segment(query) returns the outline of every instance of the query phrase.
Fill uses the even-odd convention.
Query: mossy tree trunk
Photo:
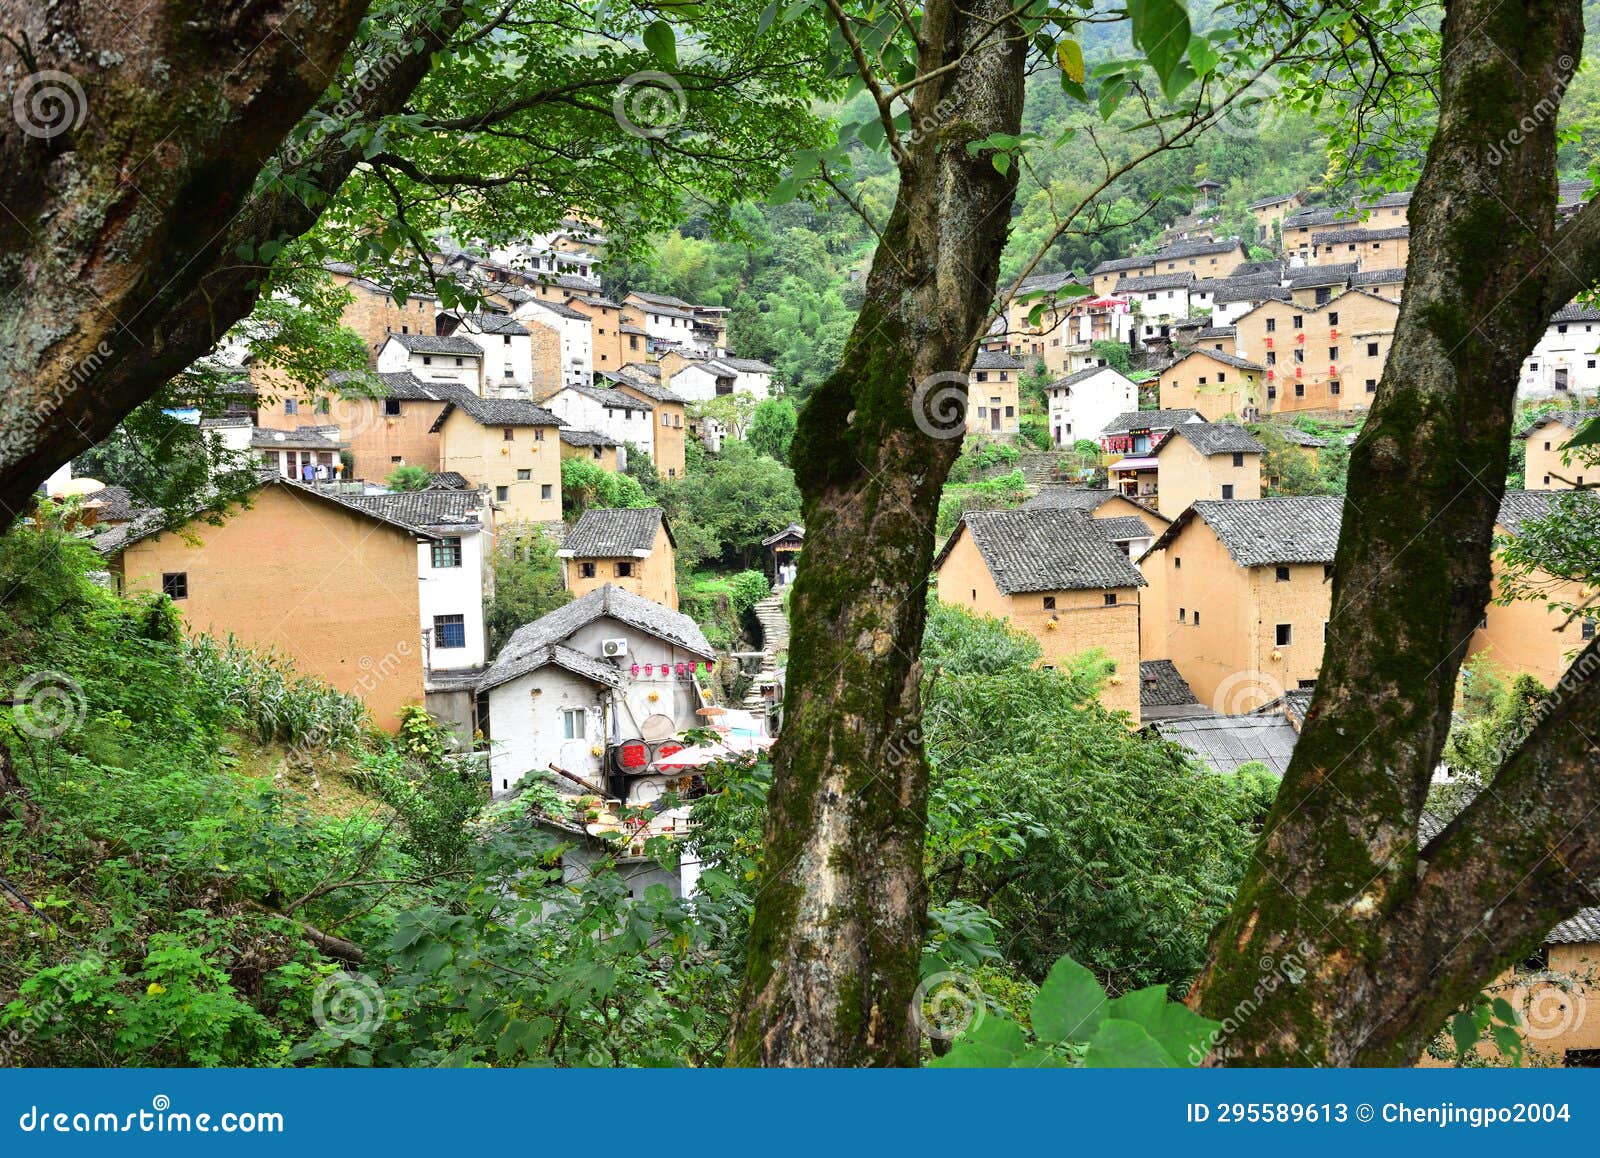
[[[935,1],[924,8],[918,67],[923,76],[963,61],[917,88],[909,133],[898,141],[900,188],[868,279],[863,307],[836,372],[816,391],[801,414],[792,456],[803,499],[806,545],[793,593],[784,727],[777,746],[765,845],[767,869],[756,903],[745,986],[728,1057],[732,1065],[913,1065],[919,1040],[910,1012],[927,914],[922,864],[928,775],[920,737],[919,652],[940,489],[961,446],[967,373],[991,311],[1015,187],[1015,169],[1001,173],[986,150],[968,152],[968,143],[1020,131],[1024,49],[1006,0]]]
[[[1411,205],[1411,258],[1393,347],[1368,421],[1352,455],[1325,657],[1314,700],[1262,843],[1190,1001],[1226,1025],[1212,1061],[1229,1065],[1411,1064],[1447,1019],[1507,965],[1528,955],[1552,925],[1596,898],[1589,885],[1600,877],[1600,836],[1585,814],[1600,803],[1600,760],[1588,738],[1600,725],[1600,697],[1585,653],[1554,708],[1527,737],[1507,737],[1509,758],[1493,787],[1426,848],[1418,848],[1418,820],[1450,726],[1456,675],[1491,592],[1490,545],[1505,479],[1518,370],[1556,309],[1600,272],[1600,211],[1592,204],[1563,226],[1556,221],[1556,113],[1583,46],[1579,0],[1460,0],[1447,6],[1443,29],[1439,125]]]
[[[337,133],[326,134],[284,168],[284,179],[256,185],[269,158],[321,95],[329,112],[339,103],[326,93],[368,7],[367,0],[254,0],[223,3],[165,0],[141,6],[41,4],[0,2],[0,21],[8,36],[5,108],[32,107],[32,124],[13,114],[0,134],[0,255],[0,527],[26,511],[32,493],[56,466],[104,438],[133,407],[212,348],[225,331],[253,307],[268,266],[260,247],[304,234],[360,157]],[[344,116],[395,112],[426,73],[431,52],[464,20],[461,0],[419,5],[419,24],[339,106]]]

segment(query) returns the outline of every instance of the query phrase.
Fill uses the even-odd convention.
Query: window
[[[1226,382],[1226,373],[1219,371],[1217,374],[1217,382],[1220,384]]]
[[[404,465],[404,458],[400,455],[391,456],[391,463],[395,465]]]
[[[978,382],[985,382],[988,380],[986,371],[980,371],[975,375]]]
[[[1223,484],[1221,487],[1221,498],[1224,500],[1232,500],[1234,497],[1234,484]]]
[[[615,565],[615,573],[616,577],[621,578],[631,577],[633,574],[633,563],[630,561],[618,561]]]
[[[541,442],[545,441],[545,430],[542,428],[534,428],[533,440],[536,442]]]
[[[464,366],[464,359],[458,356],[455,360],[455,364],[458,368]]]
[[[1590,640],[1594,638],[1596,633],[1596,621],[1593,619],[1583,619],[1581,626],[1581,638],[1585,640]]]
[[[1267,388],[1267,397],[1269,400],[1277,398],[1277,387],[1273,384],[1269,384]]]
[[[292,415],[297,413],[297,401],[294,399],[285,399],[284,404],[284,413],[287,415]]]
[[[502,430],[503,441],[509,442],[514,441],[514,427],[504,427]]]
[[[1547,945],[1541,945],[1534,953],[1515,966],[1515,972],[1522,973],[1540,973],[1546,971],[1549,967],[1549,951]]]
[[[1236,452],[1232,454],[1232,464],[1235,468],[1244,466],[1244,456],[1243,452]]]
[[[164,573],[162,577],[162,586],[163,594],[169,598],[175,600],[187,598],[188,593],[187,578],[187,572],[178,572],[176,573]]]
[[[1331,326],[1337,326],[1339,323],[1339,314],[1335,311],[1330,311],[1328,315],[1328,324]]]
[[[1337,346],[1329,347],[1329,358],[1331,362],[1336,362],[1339,358],[1339,349]]]
[[[1057,604],[1056,596],[1051,595],[1043,597],[1042,602],[1043,610],[1050,611],[1056,610]]]
[[[441,615],[434,617],[433,642],[435,647],[442,649],[465,648],[465,624],[463,615]]]
[[[1292,625],[1288,624],[1277,624],[1275,627],[1275,644],[1280,647],[1289,646],[1292,642]]]
[[[504,368],[503,375],[505,379],[512,379],[514,376],[513,369],[508,366]]]
[[[1377,382],[1375,379],[1368,378],[1365,382],[1365,389],[1367,393],[1375,393]]]
[[[1296,397],[1305,397],[1305,387],[1303,383],[1296,383],[1294,392]]]
[[[586,712],[581,708],[562,709],[562,726],[564,739],[584,739],[586,726]]]
[[[553,498],[553,484],[541,484],[541,500],[549,500]]]
[[[1331,297],[1331,289],[1328,287],[1317,287],[1315,291],[1315,304],[1319,306],[1328,302]]]
[[[509,496],[509,486],[501,485],[495,487],[496,493],[496,500],[503,502],[507,500]]]
[[[1290,568],[1286,566],[1277,566],[1275,569],[1275,580],[1278,582],[1289,582],[1291,577],[1290,572]]]
[[[1379,355],[1379,343],[1375,342],[1369,342],[1366,347],[1367,355],[1370,356],[1375,357]]]
[[[384,400],[384,414],[387,416],[397,416],[401,414],[401,407],[400,400],[393,398],[388,398]]]
[[[1181,557],[1173,557],[1173,563],[1174,569],[1181,569]]]
[[[1005,416],[1009,418],[1014,416],[1015,410],[1014,406],[1005,406]]]
[[[594,578],[596,575],[596,564],[592,562],[580,562],[579,567],[580,578]]]
[[[1293,350],[1292,359],[1295,364],[1303,364],[1305,352],[1303,348],[1297,348]]]
[[[1276,365],[1276,351],[1267,351],[1265,357],[1267,366],[1272,366]]]
[[[1196,627],[1200,625],[1201,619],[1200,609],[1195,609],[1193,619],[1193,623]]]
[[[1271,333],[1275,332],[1276,326],[1276,319],[1268,317],[1266,321],[1265,329],[1267,333]]]
[[[1342,392],[1342,384],[1337,380],[1330,380],[1329,385],[1329,393],[1332,395],[1340,395]]]
[[[1119,600],[1116,592],[1106,592],[1104,595],[1104,605],[1109,606],[1115,606]]]
[[[1303,315],[1292,315],[1292,328],[1298,330],[1303,328]]]
[[[462,566],[462,551],[461,540],[458,536],[434,541],[432,545],[432,567],[437,568],[453,568]]]
[[[1178,619],[1180,623],[1187,623],[1187,612],[1184,607],[1180,607],[1179,610]]]
[[[422,359],[423,365],[431,365],[432,361],[431,356],[424,355]]]

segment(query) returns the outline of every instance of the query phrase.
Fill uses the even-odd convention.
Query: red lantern
[[[705,666],[706,670],[709,674],[713,669],[713,661],[709,660],[705,660]]]
[[[682,676],[686,674],[686,664],[682,661],[678,661],[675,665],[675,672],[678,676]]]
[[[630,665],[630,675],[636,678],[640,675],[640,666],[636,661]]]
[[[647,677],[651,676],[653,671],[653,665],[648,663],[643,665],[644,675]]]

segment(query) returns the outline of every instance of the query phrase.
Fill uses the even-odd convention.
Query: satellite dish
[[[662,713],[654,713],[647,717],[641,725],[641,737],[648,741],[659,741],[672,736],[677,730],[672,717]]]

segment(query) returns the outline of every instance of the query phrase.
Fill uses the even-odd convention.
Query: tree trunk
[[[25,510],[35,489],[56,467],[106,435],[127,411],[209,348],[238,314],[210,316],[205,343],[175,340],[167,310],[197,289],[204,274],[235,260],[230,231],[267,158],[329,83],[368,5],[366,0],[238,0],[228,3],[163,0],[143,6],[24,2],[0,4],[9,53],[0,171],[0,323],[0,527]]]
[[[964,431],[965,377],[991,310],[1015,186],[1015,170],[999,172],[987,151],[968,153],[967,143],[1020,131],[1024,47],[1005,0],[937,1],[926,6],[920,41],[920,75],[960,60],[964,64],[919,86],[910,119],[915,132],[899,142],[900,192],[875,256],[862,309],[838,368],[802,410],[792,456],[803,499],[806,547],[794,587],[784,726],[775,753],[765,844],[767,870],[756,904],[742,1002],[733,1027],[729,1065],[914,1065],[920,1041],[910,1012],[926,918],[923,854],[928,774],[921,741],[920,648],[939,494]]]
[[[1224,1064],[1411,1064],[1448,1017],[1507,964],[1526,955],[1553,923],[1582,905],[1581,880],[1562,882],[1550,855],[1558,847],[1600,869],[1561,803],[1493,813],[1501,782],[1428,849],[1418,850],[1418,820],[1450,726],[1456,674],[1490,594],[1490,543],[1504,484],[1518,371],[1556,308],[1593,279],[1593,206],[1559,231],[1556,224],[1556,112],[1582,49],[1582,11],[1576,0],[1463,0],[1449,5],[1442,31],[1439,125],[1411,205],[1411,257],[1394,342],[1370,417],[1353,452],[1324,658],[1314,701],[1257,854],[1191,995],[1191,1004],[1226,1024],[1212,1060]],[[1539,726],[1507,769],[1531,784],[1530,798],[1565,779],[1593,779],[1595,756],[1572,732],[1571,719],[1596,697],[1591,685]]]

